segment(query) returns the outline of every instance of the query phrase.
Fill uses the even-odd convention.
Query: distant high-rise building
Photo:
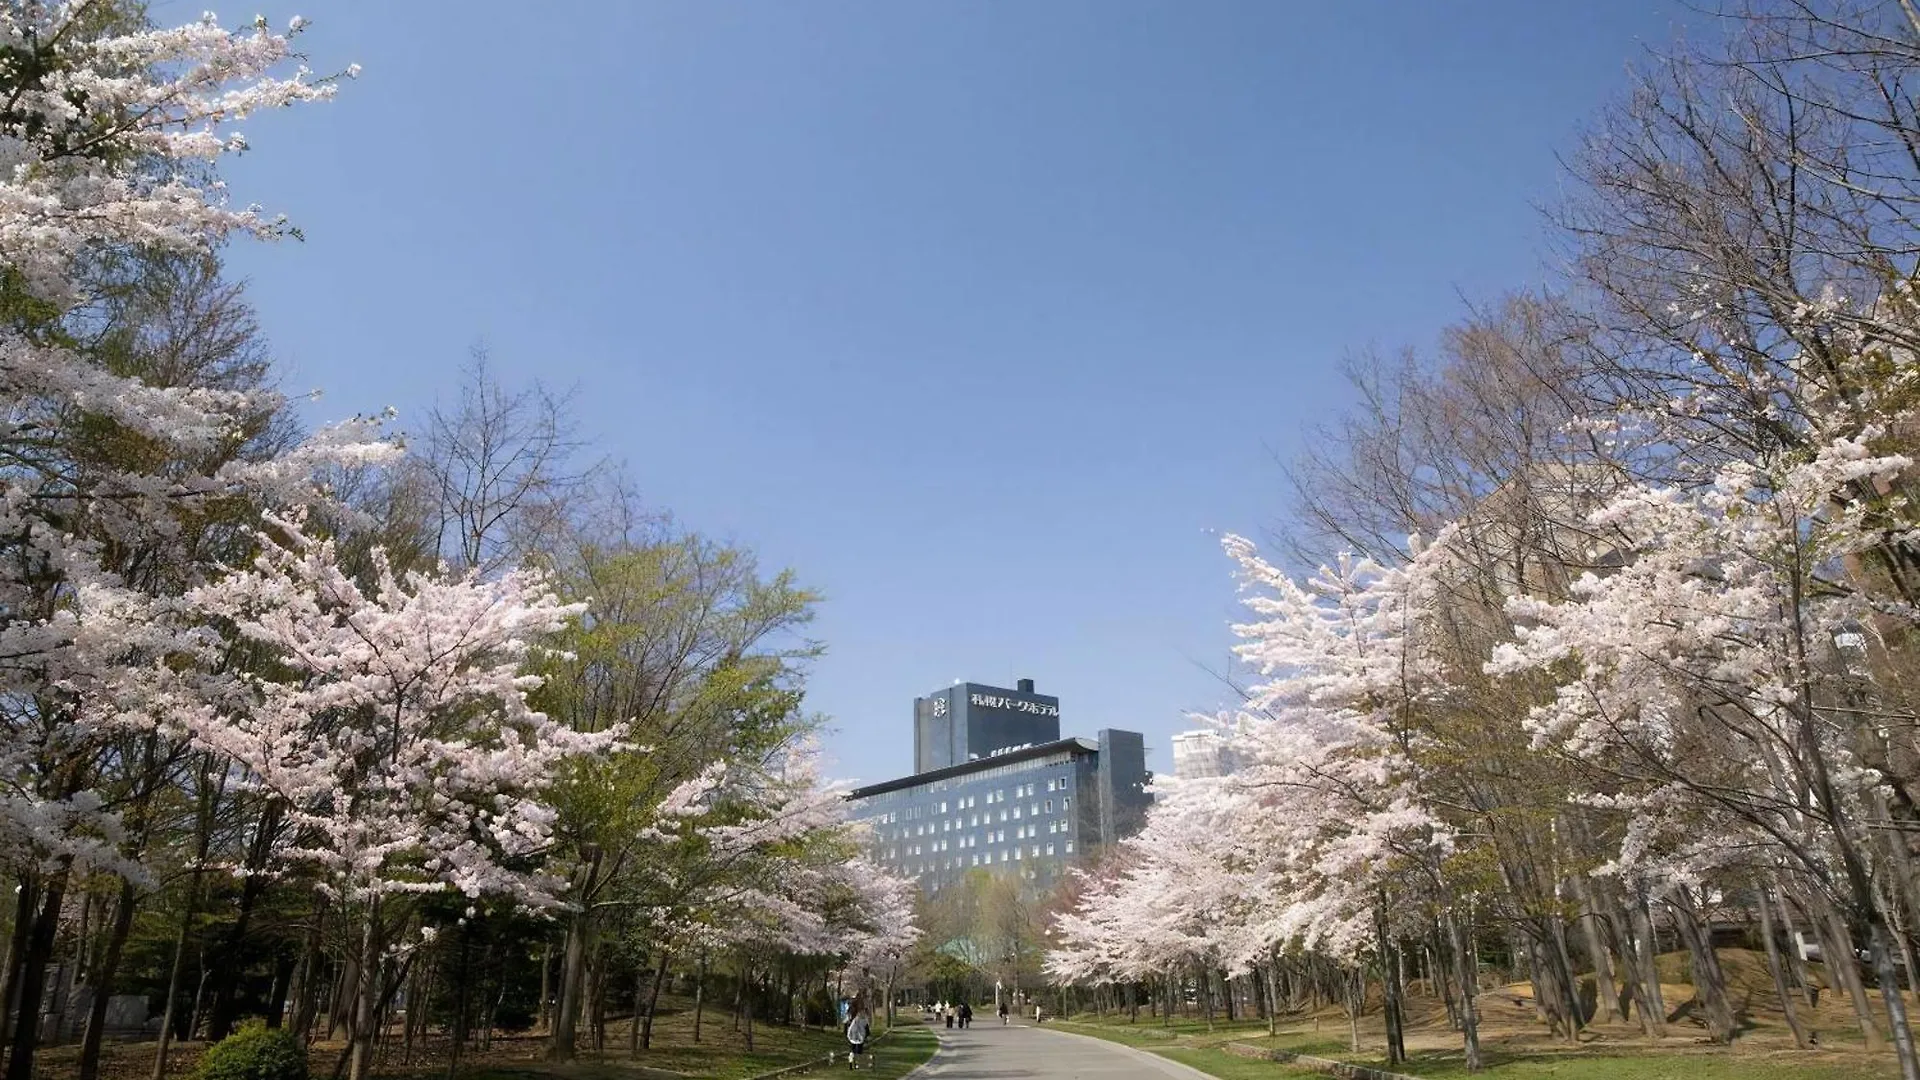
[[[1219,732],[1208,730],[1197,730],[1178,734],[1172,737],[1174,775],[1181,779],[1188,779],[1225,776],[1234,772],[1237,763],[1229,740]]]
[[[1136,732],[1101,729],[1094,738],[1061,738],[1058,698],[1034,693],[1032,680],[1021,679],[1013,690],[963,682],[914,700],[915,774],[851,791],[854,817],[871,822],[876,857],[885,865],[934,892],[976,870],[1018,877],[1043,889],[1094,848],[1139,831],[1150,802],[1143,736]]]

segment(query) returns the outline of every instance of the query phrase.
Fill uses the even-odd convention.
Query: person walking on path
[[[972,1016],[972,1010],[970,1004],[963,1002],[960,1006],[959,1012],[960,1026],[963,1029],[970,1027]]]
[[[1009,1017],[1009,1007],[1004,999],[998,1004],[998,1013],[1004,1027],[1008,1023]]]
[[[850,1045],[849,1060],[850,1069],[858,1069],[860,1057],[867,1056],[867,1066],[872,1069],[873,1059],[867,1050],[870,1028],[870,1022],[862,1002],[856,1000],[850,1010],[850,1017],[846,1030],[846,1036]]]

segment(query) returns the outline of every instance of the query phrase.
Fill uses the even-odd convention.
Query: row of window
[[[910,832],[904,828],[894,831],[887,839],[901,840],[911,837],[929,836],[992,823],[996,820],[992,811],[982,814],[968,815],[964,820],[956,817],[940,822],[937,827],[932,823],[914,826]],[[1047,799],[1024,807],[1018,806],[1001,810],[997,820],[1003,823],[1009,820],[1019,821],[1024,817],[1038,817],[1044,814],[1052,815],[1056,812],[1055,800]],[[1062,814],[1071,813],[1070,796],[1062,796],[1058,801],[1058,812]]]
[[[1038,880],[1041,875],[1036,869],[1021,868],[1016,871],[1019,878],[1030,881]],[[936,879],[926,884],[929,892],[938,893],[942,888],[955,883]]]
[[[905,872],[917,875],[937,871],[979,867],[992,865],[996,863],[1019,862],[1026,858],[1050,857],[1056,855],[1056,844],[1048,843],[1044,845],[1033,845],[1026,848],[1016,847],[998,852],[997,861],[994,852],[966,856],[964,863],[960,857],[934,862],[907,865],[900,868]],[[1059,854],[1072,854],[1074,849],[1072,841],[1065,841]]]
[[[912,844],[887,849],[887,858],[896,858],[903,849],[910,857],[929,852],[935,853],[944,852],[956,847],[964,850],[979,846],[982,837],[989,844],[1008,842],[1007,829],[988,829],[982,833],[954,838],[934,840],[926,844]],[[1037,838],[1041,835],[1039,823],[1017,827],[1014,832],[1014,841]],[[1058,835],[1070,833],[1070,821],[1048,821],[1046,835]]]

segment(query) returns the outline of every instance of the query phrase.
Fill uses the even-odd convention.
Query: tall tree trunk
[[[708,967],[706,954],[703,950],[699,961],[694,1000],[694,1014],[692,1038],[695,1045],[700,1045],[704,1001]]]
[[[750,966],[743,966],[742,979],[743,1014],[745,1025],[745,1047],[749,1053],[754,1050],[754,1031],[753,1026],[754,1004],[754,993],[750,983]]]
[[[1774,921],[1771,914],[1772,901],[1764,887],[1758,890],[1758,904],[1761,920],[1761,933],[1764,943],[1769,970],[1787,1023],[1800,1050],[1810,1048],[1807,1033],[1799,1018],[1775,937]]]
[[[78,1080],[97,1080],[108,1005],[125,944],[129,936],[138,899],[133,883],[123,877],[115,913],[104,955],[93,974],[93,994],[78,1067]]]
[[[1635,948],[1641,975],[1641,994],[1643,1005],[1643,1026],[1649,1019],[1656,1026],[1655,1037],[1664,1037],[1667,1012],[1656,960],[1657,944],[1649,906],[1643,896],[1632,899],[1630,916]]]
[[[547,1054],[549,1060],[564,1061],[574,1058],[578,1022],[582,1012],[586,983],[586,969],[592,930],[591,892],[596,883],[601,857],[600,850],[594,847],[576,877],[577,888],[572,894],[582,906],[568,921],[562,954],[558,1009],[552,1028],[552,1035]]]
[[[1789,968],[1809,1007],[1817,1007],[1819,989],[1813,980],[1807,968],[1799,934],[1784,890],[1779,890],[1773,896],[1787,948],[1787,957]]]
[[[47,879],[40,908],[35,917],[24,960],[18,1010],[19,1020],[13,1035],[12,1047],[7,1065],[6,1080],[33,1080],[35,1055],[38,1046],[39,1022],[49,964],[54,952],[60,912],[63,905],[71,859],[65,857]]]
[[[1596,1021],[1603,1024],[1622,1019],[1619,997],[1619,990],[1599,910],[1594,901],[1593,890],[1584,875],[1576,875],[1572,878],[1575,894],[1584,910],[1578,921],[1593,964],[1596,993]]]
[[[40,895],[40,879],[36,873],[21,874],[16,891],[16,904],[13,927],[8,948],[8,961],[4,990],[0,990],[0,1035],[10,1036],[17,1003],[20,999],[24,962],[34,923]]]
[[[637,1058],[641,1047],[642,1014],[645,1008],[644,1001],[647,982],[636,973],[631,994],[631,1007],[632,1013],[629,1029],[628,1052],[629,1058]]]
[[[1868,920],[1870,949],[1878,984],[1888,1016],[1892,1039],[1901,1068],[1903,1080],[1920,1080],[1920,1052],[1917,1052],[1894,959],[1894,945],[1890,928],[1875,906],[1869,905],[1864,917]]]
[[[1268,1036],[1277,1035],[1277,1016],[1280,1005],[1278,993],[1276,965],[1270,962],[1261,966],[1266,985],[1268,1002],[1267,1017]]]
[[[1466,1069],[1477,1072],[1484,1067],[1477,1027],[1477,953],[1470,926],[1457,903],[1449,902],[1445,908],[1452,935],[1452,950],[1455,960],[1455,978],[1460,990],[1460,1014]]]
[[[1567,1035],[1570,1042],[1576,1040],[1578,1031],[1585,1025],[1586,1015],[1579,998],[1577,976],[1567,942],[1565,921],[1557,914],[1550,914],[1546,921],[1547,939],[1545,943],[1549,962],[1553,966],[1555,980],[1559,983],[1563,1008],[1568,1014]]]
[[[271,1030],[285,1027],[288,1002],[298,958],[286,952],[283,947],[275,956],[274,971],[266,1004],[266,1027]]]
[[[323,962],[321,951],[322,933],[327,912],[326,904],[323,898],[316,904],[311,916],[302,957],[296,970],[294,988],[290,992],[292,1010],[291,1033],[304,1042],[310,1038],[314,1022],[318,1015]]]
[[[384,946],[381,924],[384,917],[377,901],[370,901],[359,949],[358,966],[360,970],[352,1022],[349,1029],[350,1051],[349,1080],[368,1080],[371,1071],[372,1055],[376,1039],[381,998],[382,953]]]
[[[197,869],[188,890],[187,902],[175,934],[167,986],[163,1000],[161,1022],[157,1038],[153,1068],[151,1072],[152,1080],[163,1080],[175,1028],[176,1006],[179,996],[192,924],[197,912]]]
[[[182,914],[176,934],[170,963],[166,993],[162,1008],[162,1023],[157,1037],[151,1080],[164,1080],[170,1048],[174,1037],[176,1011],[193,923],[198,912],[202,874],[211,848],[213,825],[224,788],[226,774],[223,770],[216,785],[211,755],[203,755],[196,773],[195,856],[189,873]]]
[[[1405,1061],[1402,996],[1397,963],[1387,912],[1387,898],[1383,889],[1375,897],[1375,925],[1383,991],[1384,1023],[1389,1067]]]
[[[1850,931],[1837,913],[1828,908],[1815,915],[1816,927],[1821,930],[1823,964],[1829,979],[1846,991],[1867,1048],[1876,1052],[1884,1048],[1884,1036],[1878,1027],[1866,995],[1864,983],[1860,978]]]
[[[540,985],[537,1012],[538,1030],[544,1034],[551,1034],[552,1013],[551,1002],[551,992],[552,949],[550,944],[544,944],[540,954]]]
[[[1694,903],[1689,888],[1677,886],[1670,891],[1670,908],[1674,912],[1676,927],[1689,954],[1695,991],[1702,1008],[1712,1041],[1725,1044],[1732,1042],[1735,1034],[1735,1022],[1723,972],[1711,943],[1710,930],[1704,923]]]
[[[641,1037],[641,1050],[650,1050],[654,1019],[658,1001],[667,972],[671,956],[670,951],[664,948],[661,951],[660,961],[654,974],[646,1004],[644,1024]]]
[[[274,841],[280,830],[284,810],[278,801],[272,801],[264,808],[247,852],[245,866],[248,872],[243,880],[236,918],[215,951],[217,959],[211,967],[213,980],[207,1038],[217,1042],[231,1032],[239,1011],[239,982],[245,968],[245,953],[252,915],[270,881],[266,870]]]

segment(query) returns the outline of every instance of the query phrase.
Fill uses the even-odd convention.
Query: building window
[[[1070,854],[1074,851],[1073,841],[1069,840],[1064,842],[1064,849],[1065,853]]]
[[[1039,857],[1040,851],[1040,846],[1036,844],[1031,847],[1031,855],[1036,858]]]
[[[939,813],[944,814],[948,811],[948,805],[946,801],[939,802]]]
[[[1067,812],[1070,808],[1069,804],[1070,800],[1069,797],[1063,796],[1061,800],[1061,809],[1063,813]]]
[[[1013,859],[1018,862],[1021,858],[1021,848],[1015,847],[1012,852]]]
[[[1037,816],[1040,812],[1040,807],[1038,803],[1034,803],[1029,805],[1029,814],[1032,816]]]
[[[1048,843],[1045,847],[1045,853],[1049,856],[1054,855],[1054,844]]]
[[[1045,812],[1049,814],[1053,813],[1054,807],[1053,800],[1049,798],[1044,803]]]
[[[1019,806],[1015,806],[1012,811],[1013,820],[1019,820],[1021,817],[1021,809]]]

